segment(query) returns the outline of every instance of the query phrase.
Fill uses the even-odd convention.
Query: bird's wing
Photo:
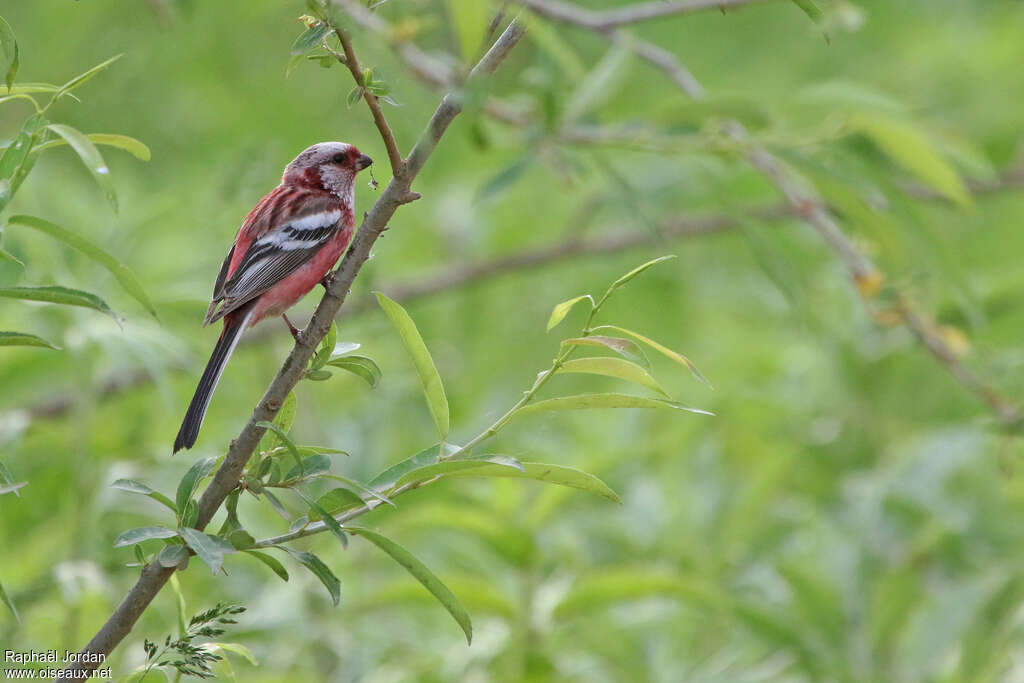
[[[226,279],[221,286],[215,288],[215,305],[218,294],[222,297],[223,304],[218,311],[208,313],[207,322],[213,322],[255,298],[285,278],[304,264],[337,234],[341,224],[342,210],[340,206],[331,203],[311,202],[305,211],[289,217],[251,241],[235,268],[221,268]],[[229,254],[226,264],[238,255]]]

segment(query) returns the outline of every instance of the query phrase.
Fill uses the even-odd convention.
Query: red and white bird
[[[322,142],[307,148],[286,166],[280,185],[261,199],[244,220],[216,278],[212,300],[203,326],[224,318],[224,327],[189,406],[174,444],[174,452],[194,445],[215,387],[243,331],[268,316],[282,316],[294,336],[299,333],[283,313],[324,278],[348,246],[354,230],[354,184],[356,174],[371,165],[372,160],[352,145],[339,142]]]

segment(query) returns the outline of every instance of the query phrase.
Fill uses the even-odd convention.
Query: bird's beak
[[[373,162],[371,158],[365,154],[361,154],[357,159],[355,165],[356,170],[360,171],[370,166]]]

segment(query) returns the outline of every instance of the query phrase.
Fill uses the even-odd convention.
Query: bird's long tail
[[[191,448],[195,443],[214,391],[223,371],[252,315],[253,308],[251,304],[246,309],[241,309],[226,317],[223,331],[216,344],[187,411],[174,443],[173,452],[175,453],[183,448]]]

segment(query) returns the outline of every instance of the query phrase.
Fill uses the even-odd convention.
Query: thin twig
[[[411,153],[404,174],[394,176],[364,219],[308,326],[299,336],[293,349],[236,439],[232,441],[222,463],[199,500],[195,529],[204,529],[230,492],[237,488],[241,473],[265,430],[259,423],[274,417],[287,396],[299,381],[317,345],[327,333],[356,276],[368,257],[372,247],[398,208],[410,200],[412,183],[449,125],[462,110],[460,98],[447,95],[441,102]],[[82,651],[107,656],[130,631],[134,624],[176,569],[152,563],[144,567],[138,580],[124,600]],[[474,68],[470,78],[490,75],[524,35],[524,29],[519,22],[513,21]],[[62,681],[78,678],[77,672],[95,669],[99,662],[79,661],[62,673]]]
[[[385,145],[393,176],[400,178],[405,174],[405,164],[392,131],[382,111],[379,100],[376,95],[370,92],[368,88],[363,88],[363,98],[371,112],[375,124]],[[357,84],[357,87],[361,87],[363,82],[363,74],[350,40],[346,32],[340,28],[336,28],[335,33],[341,44],[346,59],[343,63],[347,66]]]
[[[518,0],[518,2],[540,16],[578,26],[595,31],[605,31],[618,27],[666,17],[703,12],[710,10],[725,10],[765,1],[763,0],[653,0],[601,11],[591,10],[558,0]]]

